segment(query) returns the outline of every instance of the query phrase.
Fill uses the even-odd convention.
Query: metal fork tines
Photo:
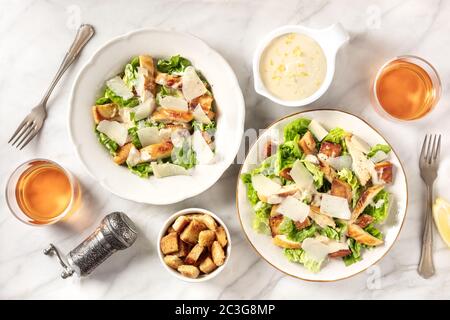
[[[24,120],[20,123],[18,127],[9,140],[8,143],[12,143],[13,146],[15,146],[21,150],[34,138],[41,128],[46,117],[46,112],[45,107],[38,107],[33,108],[30,114],[27,115]]]
[[[439,162],[441,142],[441,135],[429,135],[427,134],[424,139],[419,160],[420,173],[422,178],[426,185],[427,193],[427,205],[425,214],[421,256],[418,269],[419,274],[424,278],[428,278],[435,274],[432,256],[432,245],[433,241],[432,232],[432,215],[433,193],[433,184],[437,177]]]

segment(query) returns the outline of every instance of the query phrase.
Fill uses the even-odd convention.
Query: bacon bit
[[[384,183],[390,183],[392,182],[393,174],[393,166],[391,162],[387,161],[383,161],[376,164],[375,165],[375,169],[380,180],[384,181]]]
[[[285,168],[279,172],[280,177],[284,178],[284,179],[292,181],[293,179],[290,174],[290,172],[291,168]]]
[[[355,222],[355,224],[364,229],[366,227],[372,223],[374,219],[373,218],[373,217],[367,214],[362,214]]]
[[[296,230],[301,230],[311,225],[310,219],[307,217],[303,222],[297,221],[294,222],[295,226],[298,229]]]
[[[343,249],[332,253],[329,253],[328,256],[332,258],[343,257],[350,255],[352,253],[351,250],[347,249]]]
[[[319,153],[322,153],[329,157],[337,157],[341,155],[342,151],[342,146],[339,144],[328,142],[323,142],[321,145]]]

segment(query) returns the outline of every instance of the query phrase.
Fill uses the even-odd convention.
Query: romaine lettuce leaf
[[[289,261],[302,264],[309,270],[312,272],[316,273],[320,271],[322,263],[324,262],[324,260],[320,261],[318,261],[311,259],[305,251],[301,249],[284,249],[283,252]]]
[[[352,238],[348,238],[350,239],[347,239],[347,243],[352,253],[350,255],[343,257],[343,260],[346,266],[348,266],[361,260],[361,244],[357,242]]]
[[[252,177],[250,173],[245,173],[241,175],[241,179],[244,184],[246,185],[247,189],[247,197],[249,201],[252,206],[255,206],[259,200],[256,190],[253,188],[252,181]]]
[[[171,158],[173,163],[177,165],[179,165],[185,168],[185,169],[189,169],[195,166],[196,162],[196,156],[194,151],[193,151],[191,143],[187,140],[185,140],[182,146],[174,148],[171,154]]]
[[[372,157],[379,151],[381,151],[387,154],[391,151],[391,147],[389,145],[377,144],[374,146],[373,146],[367,155],[367,157],[371,158]]]
[[[191,62],[187,59],[179,55],[175,55],[167,59],[162,59],[158,60],[157,65],[157,67],[158,71],[171,74],[174,73],[182,73],[185,69],[187,67],[191,65]]]
[[[276,163],[277,159],[275,155],[273,155],[263,160],[260,166],[256,168],[251,171],[251,175],[261,174],[268,177],[272,177],[275,175],[276,171]]]
[[[324,227],[326,228],[321,228],[319,231],[319,233],[323,236],[325,236],[331,239],[339,241],[341,239],[341,235],[338,231],[333,228],[329,226]]]
[[[291,166],[298,159],[300,159],[302,154],[299,147],[298,142],[299,134],[292,141],[288,141],[280,145],[276,153],[276,165],[275,163],[276,172],[279,172],[285,168]]]
[[[125,100],[121,97],[116,95],[111,89],[107,87],[104,94],[104,98],[108,99],[112,102],[116,103],[119,107],[122,107],[131,108],[136,106],[139,105],[139,101],[138,97],[133,97],[127,100]]]
[[[356,176],[350,169],[346,168],[340,170],[337,174],[339,179],[346,182],[351,186],[353,195],[352,200],[352,206],[354,207],[356,204],[360,196],[361,190],[361,186]]]
[[[135,147],[139,149],[142,148],[142,145],[140,141],[137,133],[138,129],[138,127],[132,127],[128,129],[128,133],[131,139],[131,141]]]
[[[364,230],[376,238],[381,240],[383,239],[383,235],[381,231],[375,227],[373,223],[364,228]]]
[[[119,148],[119,145],[114,141],[109,138],[106,134],[102,133],[97,130],[94,131],[96,132],[99,142],[107,149],[108,149],[111,155],[116,156],[116,152]]]
[[[138,165],[132,167],[128,166],[129,170],[133,173],[137,175],[142,178],[148,178],[153,172],[152,168],[150,164],[150,163],[145,162],[147,163],[143,163],[137,164]]]
[[[316,189],[320,189],[323,186],[324,182],[324,173],[320,170],[319,166],[316,165],[309,161],[303,160],[302,161],[303,163],[309,172],[312,174],[314,182]]]
[[[310,124],[311,120],[306,118],[299,118],[286,125],[284,129],[284,140],[285,142],[292,141],[296,138],[297,135],[301,136],[306,133],[307,130],[308,132],[308,125]]]
[[[374,219],[374,222],[377,223],[383,222],[387,217],[389,213],[390,201],[390,193],[383,189],[375,196],[372,202],[373,203],[369,205],[364,209],[364,213],[371,215]]]
[[[253,229],[259,233],[270,235],[269,219],[272,206],[271,204],[265,203],[261,201],[258,201],[253,207],[253,209],[255,213],[253,220]]]
[[[288,239],[292,241],[301,242],[305,239],[310,237],[314,237],[316,232],[318,228],[315,224],[313,224],[308,227],[304,228],[300,230],[297,229],[294,223],[290,218],[284,217],[283,221],[282,222],[279,227],[279,232],[285,235]]]
[[[195,129],[202,131],[206,131],[211,134],[214,134],[216,129],[216,122],[212,120],[210,124],[205,124],[194,120],[192,123],[192,127]]]
[[[124,71],[124,75],[123,80],[129,89],[132,89],[135,84],[137,77],[137,68],[135,67],[130,63],[126,65]]]

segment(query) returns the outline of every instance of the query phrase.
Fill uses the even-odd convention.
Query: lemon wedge
[[[433,215],[435,223],[440,234],[444,242],[450,247],[450,203],[445,200],[441,198],[437,198],[433,206]]]

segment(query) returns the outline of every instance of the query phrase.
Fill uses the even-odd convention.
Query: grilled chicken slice
[[[273,239],[273,243],[278,246],[282,248],[298,249],[301,248],[301,243],[289,240],[285,235],[276,235]]]
[[[328,182],[332,183],[336,178],[337,175],[335,170],[327,163],[324,161],[320,160],[320,169],[324,174],[324,176]]]
[[[312,154],[317,154],[316,143],[313,136],[310,131],[307,131],[299,141],[298,143],[303,152],[307,155]]]
[[[293,181],[293,179],[290,174],[291,168],[285,168],[283,169],[279,172],[279,176],[282,177],[287,180]]]
[[[336,225],[333,218],[331,218],[331,217],[321,213],[319,207],[311,206],[310,207],[309,217],[321,227],[324,228],[328,226],[333,227],[333,229]]]
[[[107,103],[109,104],[100,105],[96,105],[92,107],[92,112],[94,120],[96,124],[103,120],[116,120],[119,116],[119,110],[118,106],[114,103]]]
[[[376,185],[368,188],[362,193],[352,213],[350,221],[351,223],[355,222],[367,206],[371,203],[373,199],[384,187],[383,185]]]
[[[319,152],[319,153],[324,154],[328,157],[337,157],[341,155],[342,151],[342,146],[339,144],[328,142],[322,142]]]
[[[358,242],[366,245],[373,246],[377,246],[383,244],[383,241],[373,236],[364,230],[359,226],[354,224],[349,224],[348,227],[347,232],[348,236],[354,239]]]
[[[375,169],[379,181],[387,184],[392,182],[393,172],[393,166],[391,162],[387,161],[383,161],[375,164]]]
[[[294,221],[294,224],[297,230],[301,230],[305,228],[310,226],[311,224],[311,222],[309,218],[307,216],[304,221],[300,222],[301,221]]]
[[[182,77],[180,76],[176,76],[165,73],[157,72],[155,78],[155,82],[160,85],[162,85],[176,89],[181,88],[182,84]]]
[[[146,152],[149,156],[148,160],[152,161],[153,160],[163,159],[171,156],[171,152],[172,152],[174,146],[173,145],[170,141],[163,141],[163,142],[155,144],[150,145],[145,147],[140,150],[141,154]]]
[[[191,112],[186,112],[166,109],[164,108],[157,108],[153,113],[151,117],[152,120],[165,123],[177,122],[182,123],[187,123],[193,120],[193,116]]]
[[[279,229],[280,226],[283,221],[284,217],[282,216],[284,215],[278,214],[274,216],[271,216],[269,219],[269,225],[271,232],[272,237],[274,237],[280,234]]]
[[[114,162],[119,165],[124,164],[127,159],[130,151],[133,146],[133,145],[131,142],[121,146],[116,155],[113,159]]]
[[[373,162],[366,157],[366,156],[357,145],[352,142],[352,136],[346,136],[345,141],[349,152],[352,159],[352,168],[356,175],[361,185],[365,186],[372,176],[371,172],[374,167]]]
[[[152,93],[153,96],[157,95],[156,94],[155,72],[155,70],[153,60],[151,56],[147,55],[140,55],[139,57],[139,61],[140,67],[141,67],[147,70],[147,74],[144,78],[144,90],[147,90]]]
[[[190,109],[194,110],[197,105],[200,105],[203,110],[207,115],[210,119],[214,119],[215,115],[215,114],[212,110],[212,106],[214,99],[212,96],[207,93],[206,93],[201,96],[195,98],[189,102],[189,105]]]
[[[349,203],[352,201],[352,190],[350,185],[346,182],[339,179],[335,179],[332,181],[331,190],[331,195],[337,196],[339,197],[346,198]]]

